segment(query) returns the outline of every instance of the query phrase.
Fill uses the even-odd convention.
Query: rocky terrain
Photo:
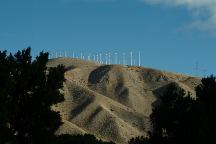
[[[127,143],[128,140],[133,137],[146,135],[151,129],[151,125],[149,120],[149,116],[151,113],[152,106],[159,98],[159,96],[163,94],[169,84],[173,83],[177,86],[192,94],[193,97],[195,95],[194,88],[200,83],[200,79],[186,75],[166,72],[149,68],[132,66],[112,65],[102,65],[98,63],[91,62],[78,59],[62,58],[49,60],[48,67],[58,66],[56,65],[61,64],[66,66],[67,70],[65,73],[66,82],[65,80],[63,92],[65,97],[65,101],[53,107],[55,110],[60,111],[64,123],[57,132],[58,135],[63,134],[79,134],[90,133],[103,140],[108,141],[113,141],[117,143]]]

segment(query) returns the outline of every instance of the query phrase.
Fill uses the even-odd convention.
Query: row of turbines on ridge
[[[92,53],[86,54],[82,52],[80,53],[71,52],[73,53],[69,54],[68,55],[67,51],[63,51],[65,52],[58,52],[50,53],[50,59],[55,58],[61,57],[65,57],[76,58],[84,60],[96,62],[102,64],[114,64],[129,65],[134,66],[136,65],[141,66],[141,54],[140,52],[136,53],[131,52],[127,53],[119,53],[115,52],[113,53],[109,52],[105,53],[101,53],[91,54]]]
[[[51,59],[61,57],[75,58],[85,60],[107,65],[116,64],[124,65],[137,66],[141,66],[141,54],[140,52],[132,53],[134,52],[124,53],[110,52],[100,53],[92,54],[94,53],[89,53],[87,54],[82,52],[78,53],[72,52],[68,53],[67,51],[61,51],[59,52],[50,52],[50,54],[49,58]],[[195,75],[199,77],[200,76],[200,72],[203,73],[203,77],[205,77],[207,72],[207,69],[201,69],[199,64],[200,63],[196,62],[194,70],[195,70]]]

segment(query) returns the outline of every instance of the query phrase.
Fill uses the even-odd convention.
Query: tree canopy
[[[216,78],[212,75],[202,79],[201,84],[196,87],[196,98],[192,98],[190,94],[186,94],[185,91],[173,83],[169,85],[167,90],[160,98],[160,104],[154,106],[152,112],[151,116],[150,116],[153,128],[152,132],[150,132],[149,138],[139,138],[133,139],[128,143],[140,144],[138,143],[161,144],[181,144],[185,143],[196,144],[216,144],[216,107],[215,103],[216,99]]]
[[[63,94],[59,91],[63,87],[64,77],[64,73],[65,69],[63,65],[47,69],[46,65],[48,61],[48,53],[41,52],[37,57],[33,60],[31,56],[31,48],[27,48],[12,55],[11,52],[8,56],[6,51],[0,51],[0,143],[10,142],[23,143],[44,143],[48,138],[53,136],[58,127],[62,124],[60,114],[52,109],[51,106],[60,102],[64,100]]]

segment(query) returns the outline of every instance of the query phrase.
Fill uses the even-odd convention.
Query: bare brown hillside
[[[201,82],[199,79],[185,75],[165,72],[148,68],[140,67],[135,67],[116,65],[102,65],[95,63],[77,59],[61,58],[51,60],[48,64],[49,67],[55,66],[59,64],[64,64],[67,68],[65,75],[66,80],[64,86],[65,101],[54,107],[57,110],[61,112],[64,123],[57,132],[57,134],[72,134],[89,133],[94,135],[101,139],[118,143],[126,143],[129,139],[133,137],[145,135],[151,128],[149,120],[149,116],[151,113],[152,105],[165,90],[170,83],[174,83],[181,88],[192,93],[194,96],[194,87]]]

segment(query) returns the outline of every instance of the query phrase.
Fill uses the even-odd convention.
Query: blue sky
[[[216,74],[216,69],[215,65],[216,59],[216,4],[214,0],[135,0],[0,0],[0,50],[8,50],[8,52],[15,52],[20,49],[31,46],[34,55],[43,50],[53,52],[68,51],[68,54],[72,50],[76,53],[85,52],[83,53],[112,52],[124,52],[128,53],[132,50],[135,54],[140,51],[142,56],[141,63],[144,66],[170,71],[196,75],[195,66],[198,61],[199,67],[199,75],[202,76],[206,68],[205,74]]]

